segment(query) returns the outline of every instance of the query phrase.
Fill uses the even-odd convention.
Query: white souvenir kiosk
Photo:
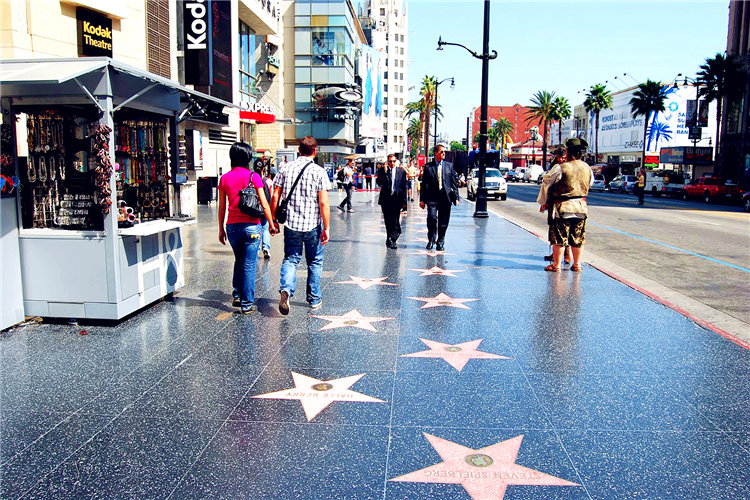
[[[8,291],[22,294],[24,313],[32,316],[118,320],[179,289],[184,284],[182,226],[190,221],[176,219],[181,186],[176,181],[180,173],[178,127],[179,121],[210,112],[218,113],[231,104],[181,86],[172,81],[107,58],[96,58],[0,61],[0,92],[4,124],[14,124],[17,150],[14,154],[22,191],[16,197],[17,211],[16,224],[21,283],[3,281],[3,299]],[[12,246],[16,240],[12,237],[3,245]],[[18,280],[12,272],[9,281]]]

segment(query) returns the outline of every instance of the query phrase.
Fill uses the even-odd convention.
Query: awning
[[[0,60],[0,95],[6,97],[87,97],[97,103],[96,97],[112,95],[115,110],[136,99],[152,107],[179,112],[182,119],[205,116],[222,111],[224,107],[239,108],[234,104],[180,85],[174,81],[128,65],[107,57],[94,57],[90,58],[13,60]]]

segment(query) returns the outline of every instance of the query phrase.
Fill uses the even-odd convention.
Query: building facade
[[[530,127],[537,124],[527,121],[527,116],[528,108],[517,103],[511,106],[488,106],[488,130],[501,118],[507,118],[513,125],[513,131],[509,134],[512,140],[513,144],[529,141],[531,137]],[[474,137],[479,133],[480,127],[479,120],[480,122],[481,109],[478,107],[472,109],[470,116],[470,140],[473,142]]]
[[[375,50],[384,50],[385,54],[384,83],[383,87],[382,148],[387,154],[404,155],[407,147],[405,109],[408,96],[408,15],[406,2],[402,0],[368,0],[366,6],[367,18],[371,20],[373,30],[382,34],[382,38],[373,37],[372,43]]]
[[[740,1],[731,1],[729,5],[729,17],[727,47],[727,54],[735,56],[740,64],[743,77],[741,98],[731,100],[725,99],[722,107],[721,156],[719,163],[721,171],[716,173],[728,179],[743,183],[744,188],[750,188],[750,31],[750,4]]]

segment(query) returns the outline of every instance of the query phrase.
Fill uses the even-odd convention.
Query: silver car
[[[507,182],[499,170],[495,168],[487,168],[485,178],[485,186],[487,190],[487,197],[493,197],[497,199],[506,200],[507,196]],[[467,198],[470,200],[475,200],[478,187],[478,181],[479,169],[473,169],[467,183]]]
[[[593,183],[589,190],[592,191],[597,191],[601,192],[605,191],[606,187],[605,179],[602,174],[595,174]]]

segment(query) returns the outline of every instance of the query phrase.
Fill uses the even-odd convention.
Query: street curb
[[[723,312],[709,306],[647,278],[643,277],[608,260],[586,251],[583,261],[595,269],[640,293],[686,317],[698,325],[719,335],[745,349],[750,350],[750,325],[739,320]],[[493,214],[526,231],[543,241],[547,242],[546,238],[537,231],[491,209],[487,210]],[[712,318],[711,322],[704,318]]]

